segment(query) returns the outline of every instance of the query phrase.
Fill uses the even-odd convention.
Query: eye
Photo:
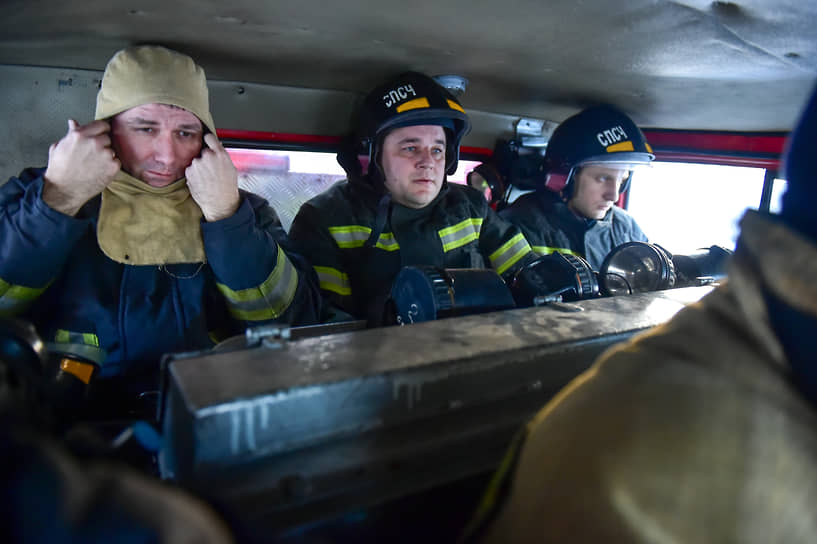
[[[192,132],[181,130],[182,131],[178,131],[178,135],[182,138],[187,139],[191,138],[195,136],[196,135]]]
[[[154,132],[154,129],[151,127],[137,127],[134,129],[138,132],[149,134]]]
[[[444,149],[442,148],[434,148],[432,151],[434,154],[439,155],[443,154],[444,153]]]
[[[416,150],[416,146],[412,146],[405,146],[402,148],[403,150],[404,151],[412,153],[413,152]]]

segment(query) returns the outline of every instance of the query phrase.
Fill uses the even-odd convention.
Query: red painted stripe
[[[693,150],[698,151],[716,151],[722,154],[738,153],[780,155],[785,147],[787,134],[765,134],[708,132],[690,131],[670,131],[648,130],[643,132],[651,146],[657,151],[668,148]]]
[[[787,135],[782,133],[766,134],[660,130],[645,130],[645,135],[655,151],[657,160],[696,162],[770,168],[777,168],[779,164],[779,157],[785,149]],[[227,139],[286,144],[315,145],[334,147],[342,142],[342,136],[331,136],[224,129],[218,129],[218,138]],[[481,157],[490,158],[494,152],[489,148],[463,146],[460,154]]]
[[[296,144],[306,144],[337,145],[341,143],[343,137],[337,136],[331,136],[311,135],[284,133],[278,133],[259,131],[234,130],[230,129],[218,129],[217,134],[220,139],[228,139],[254,141]]]

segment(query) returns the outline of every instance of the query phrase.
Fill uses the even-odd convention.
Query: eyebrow
[[[160,124],[156,121],[151,119],[137,117],[135,118],[129,119],[125,122],[129,125],[138,125],[157,126]],[[184,123],[186,124],[177,125],[174,130],[182,129],[190,131],[201,131],[202,129],[200,125],[189,123]]]
[[[399,141],[398,140],[398,145],[402,145],[408,143],[418,143],[422,140],[420,138],[408,137],[407,137]],[[443,139],[437,139],[433,142],[437,144],[445,145],[445,140]]]

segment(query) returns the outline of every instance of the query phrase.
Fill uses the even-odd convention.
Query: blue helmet
[[[548,142],[543,163],[543,171],[546,188],[556,192],[565,191],[568,196],[572,191],[572,182],[578,168],[590,164],[615,164],[628,165],[649,164],[654,158],[653,150],[641,131],[627,115],[611,105],[600,105],[586,109],[562,122],[556,129]],[[622,193],[628,188],[632,173],[620,188]]]

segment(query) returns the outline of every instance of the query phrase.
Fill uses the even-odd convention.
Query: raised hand
[[[110,125],[105,121],[95,121],[82,126],[72,119],[68,119],[68,133],[56,143],[50,146],[48,164],[44,177],[45,181],[42,198],[50,207],[67,215],[74,216],[86,202],[104,190],[120,169],[121,165],[111,146]]]
[[[189,189],[193,198],[200,207],[205,218],[209,222],[215,221],[232,216],[239,207],[238,176],[237,171],[228,153],[214,134],[209,133],[204,136],[205,147],[202,148],[201,156],[194,159],[185,172]]]

